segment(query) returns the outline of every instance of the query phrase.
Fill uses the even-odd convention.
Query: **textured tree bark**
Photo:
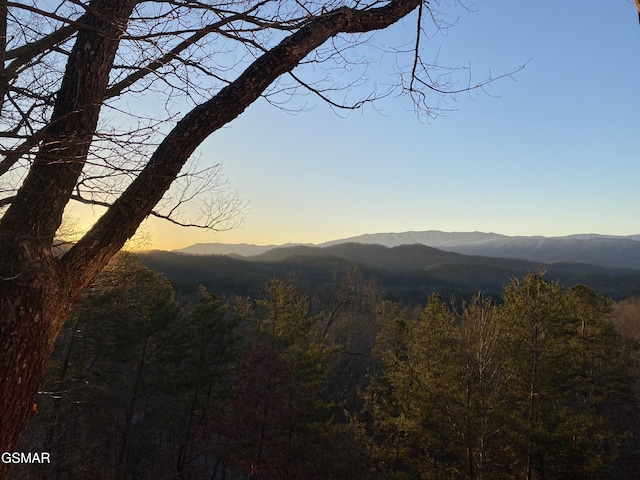
[[[47,269],[43,269],[43,273],[34,278],[27,285],[5,284],[0,295],[0,310],[2,317],[0,324],[0,338],[2,338],[2,347],[0,355],[0,409],[0,451],[11,451],[15,446],[32,410],[34,396],[37,391],[61,325],[69,314],[72,302],[65,298],[56,280],[47,275]],[[7,465],[0,463],[0,479],[6,472]]]
[[[120,37],[137,2],[133,0],[93,0],[83,18],[84,28],[78,29],[77,40],[72,50],[45,138],[23,185],[0,221],[0,400],[0,452],[13,450],[27,421],[39,383],[62,325],[74,307],[80,295],[114,254],[118,252],[167,191],[192,153],[206,137],[234,119],[261,95],[267,87],[281,75],[294,69],[309,53],[337,34],[364,32],[388,27],[418,7],[421,0],[394,0],[382,7],[361,11],[343,7],[314,19],[257,59],[233,82],[187,114],[165,138],[138,177],[86,235],[61,258],[54,258],[51,245],[66,206],[85,163],[103,102]],[[0,480],[6,476],[6,465],[0,463]]]
[[[97,124],[102,100],[121,35],[135,4],[135,0],[94,0],[86,20],[87,28],[80,31],[71,53],[46,135],[28,175],[13,202],[0,221],[0,364],[0,452],[13,450],[32,410],[32,403],[58,334],[84,287],[62,270],[52,251],[53,238],[62,220],[62,214],[84,165]],[[0,462],[0,480],[6,473],[7,465]]]

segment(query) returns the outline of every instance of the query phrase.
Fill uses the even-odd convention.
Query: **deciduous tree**
[[[431,114],[430,94],[446,93],[453,73],[421,59],[420,43],[426,27],[444,28],[435,5],[419,0],[353,1],[233,1],[221,3],[185,0],[60,0],[53,2],[0,2],[0,100],[2,131],[0,174],[2,181],[0,207],[5,208],[0,227],[0,450],[12,450],[27,420],[35,394],[57,336],[83,291],[149,215],[158,215],[177,222],[215,228],[233,215],[238,204],[234,197],[215,197],[200,222],[176,219],[175,212],[199,190],[213,188],[205,174],[201,184],[189,184],[203,171],[185,166],[197,147],[211,134],[233,120],[262,95],[281,106],[297,88],[310,91],[337,107],[354,108],[387,92],[364,92],[361,99],[340,101],[342,96],[363,77],[360,69],[347,85],[326,75],[319,78],[294,69],[303,64],[322,64],[346,74],[345,63],[362,61],[357,49],[360,34],[386,28],[416,11],[417,26],[411,29],[413,48],[394,50],[394,54],[407,60],[399,69],[398,91],[407,92],[424,111]],[[66,207],[72,200],[107,207],[93,227],[64,252],[53,251],[52,244]],[[167,115],[130,115],[133,106],[144,93],[164,105]],[[170,187],[181,178],[188,183],[171,193]]]
[[[151,478],[162,460],[156,440],[168,429],[173,417],[162,409],[166,401],[166,395],[162,397],[158,383],[176,367],[165,361],[167,350],[175,349],[175,331],[180,328],[179,308],[170,284],[163,276],[143,266],[133,254],[119,254],[111,262],[88,291],[61,333],[43,384],[43,392],[35,397],[39,407],[23,439],[29,441],[28,448],[33,451],[50,451],[53,460],[47,471],[55,478],[85,475],[81,472],[94,471],[93,478],[123,478],[128,475]],[[10,475],[20,479],[19,472],[12,469]],[[35,466],[23,465],[23,470]]]

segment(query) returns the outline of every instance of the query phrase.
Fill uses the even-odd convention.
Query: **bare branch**
[[[370,103],[381,98],[381,96],[373,95],[373,94],[368,97],[351,104],[343,104],[335,102],[319,89],[314,87],[303,81],[297,76],[290,71],[289,75],[296,80],[297,83],[333,107],[344,110],[357,110],[367,103]]]
[[[180,43],[166,54],[150,63],[109,88],[106,93],[105,98],[111,98],[118,95],[124,90],[151,73],[156,72],[170,62],[179,58],[180,53],[192,46],[207,35],[218,30],[223,26],[236,20],[242,18],[244,14],[237,14],[202,28],[187,39]],[[254,6],[257,8],[266,2],[266,0]]]
[[[77,21],[71,22],[55,31],[36,41],[19,47],[6,52],[6,60],[13,60],[9,68],[10,71],[15,72],[21,67],[27,64],[31,59],[56,46],[68,40],[83,24],[84,17],[80,17]]]

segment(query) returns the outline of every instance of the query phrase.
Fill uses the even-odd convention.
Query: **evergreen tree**
[[[385,301],[379,310],[382,323],[375,352],[380,360],[382,371],[379,378],[373,382],[366,392],[367,410],[374,420],[372,435],[377,441],[376,455],[380,463],[379,468],[393,479],[411,478],[415,475],[425,478],[447,478],[460,462],[464,452],[455,441],[460,425],[458,421],[460,403],[455,388],[458,383],[459,371],[456,360],[458,333],[455,316],[439,296],[432,294],[425,309],[418,314]]]
[[[616,386],[608,380],[611,370],[622,366],[617,359],[623,352],[619,338],[605,316],[609,308],[607,300],[583,286],[565,290],[556,283],[546,281],[539,275],[529,275],[520,280],[515,280],[505,288],[502,312],[506,333],[505,351],[508,355],[509,388],[508,397],[512,414],[507,419],[511,459],[516,474],[528,479],[561,478],[601,478],[612,465],[618,453],[614,432],[608,418],[603,415],[602,404],[612,400]],[[625,367],[623,376],[631,376],[631,371]]]
[[[503,291],[503,304],[497,307],[479,295],[463,305],[458,316],[438,297],[433,295],[420,315],[389,302],[383,303],[379,310],[382,323],[374,352],[381,363],[365,393],[366,408],[362,416],[372,440],[371,449],[383,478],[460,479],[567,479],[632,478],[629,467],[637,457],[631,441],[637,431],[637,378],[631,345],[616,332],[608,317],[611,302],[582,285],[566,289],[537,275],[529,275],[510,283]]]
[[[176,439],[175,449],[177,456],[175,468],[177,478],[205,477],[220,463],[208,431],[208,418],[224,415],[223,410],[229,401],[234,366],[238,360],[241,336],[241,326],[242,318],[214,295],[208,293],[204,287],[200,286],[198,294],[199,301],[181,322],[173,325],[170,334],[173,339],[172,349],[166,351],[163,360],[163,369],[158,371],[158,393],[167,398],[165,416],[173,426],[172,436]]]
[[[308,478],[317,469],[311,468],[318,457],[318,446],[322,444],[327,423],[330,419],[331,406],[323,398],[322,393],[327,372],[329,355],[332,349],[323,342],[319,316],[309,315],[308,299],[292,286],[273,278],[264,288],[263,297],[256,302],[260,310],[255,314],[252,332],[254,339],[236,373],[228,415],[212,427],[225,438],[224,455],[244,473],[253,478]]]

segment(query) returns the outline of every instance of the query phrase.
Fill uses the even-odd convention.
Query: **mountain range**
[[[360,244],[379,245],[390,248],[405,245],[422,245],[444,251],[476,256],[518,259],[547,263],[582,263],[610,267],[640,270],[640,234],[627,236],[615,236],[592,234],[582,234],[559,237],[529,236],[510,236],[493,233],[475,232],[446,232],[432,230],[417,232],[389,233],[368,234],[316,244],[255,245],[245,244],[200,243],[176,251],[198,255],[228,255],[237,258],[243,258],[260,256],[270,251],[277,250],[281,251],[280,257],[303,254],[298,249],[302,248],[305,255],[314,254],[313,249],[330,255],[329,248],[341,244]],[[275,253],[270,258],[279,256]]]

